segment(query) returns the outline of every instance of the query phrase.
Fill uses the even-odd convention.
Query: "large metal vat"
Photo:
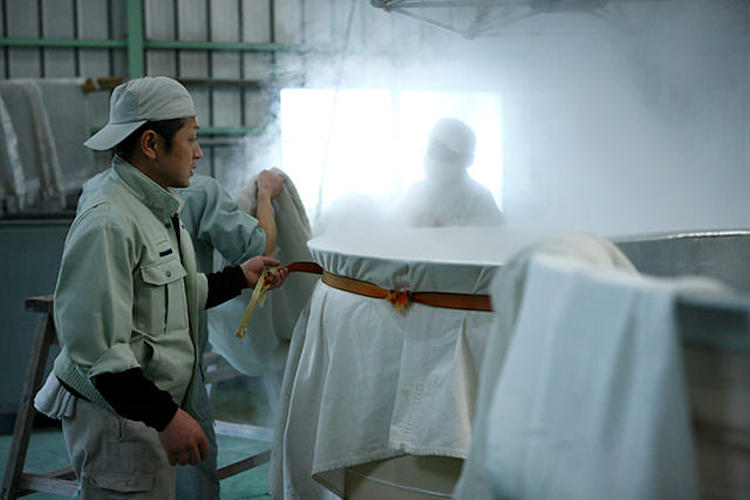
[[[683,304],[678,307],[678,318],[685,341],[683,349],[694,422],[702,495],[706,498],[748,498],[750,492],[750,307],[750,229],[649,235],[616,239],[616,243],[642,273],[667,277],[697,275],[715,278],[731,286],[739,295],[712,310]]]

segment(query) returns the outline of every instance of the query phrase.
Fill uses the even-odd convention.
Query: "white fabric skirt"
[[[308,308],[299,318],[288,357],[273,451],[270,484],[274,498],[324,498],[330,494],[321,484],[343,495],[344,468],[406,454],[465,458],[469,445],[480,366],[493,317],[491,312],[457,310],[413,304],[400,312],[385,300],[370,298],[317,283]],[[478,294],[487,294],[489,284],[502,260],[529,240],[525,238],[506,239],[502,228],[474,228],[418,229],[380,246],[368,256],[363,254],[376,237],[313,239],[309,244],[313,257],[327,272],[373,283],[385,289]],[[451,251],[463,256],[474,245],[478,260],[452,258]],[[422,261],[414,256],[421,247],[428,256]]]

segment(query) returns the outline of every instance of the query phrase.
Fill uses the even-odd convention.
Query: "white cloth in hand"
[[[250,320],[245,338],[239,340],[235,335],[253,290],[248,288],[239,296],[208,311],[209,336],[212,347],[242,373],[252,376],[282,369],[287,355],[289,344],[297,318],[310,297],[318,276],[302,273],[292,273],[285,281],[284,285],[270,292],[263,308],[256,309]],[[271,172],[284,177],[284,190],[272,201],[277,229],[277,241],[274,257],[284,265],[298,261],[311,261],[312,257],[306,244],[311,235],[309,222],[301,200],[291,179],[279,169],[272,169]],[[254,216],[256,208],[257,177],[253,177],[238,195],[237,203],[240,209]]]

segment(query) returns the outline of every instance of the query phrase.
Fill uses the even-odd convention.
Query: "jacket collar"
[[[172,216],[178,213],[185,202],[174,188],[163,188],[144,174],[134,166],[119,156],[115,154],[112,161],[113,170],[127,188],[163,222],[169,222]]]

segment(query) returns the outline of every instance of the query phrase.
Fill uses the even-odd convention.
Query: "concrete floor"
[[[266,394],[259,379],[245,377],[218,383],[212,396],[214,418],[237,423],[248,423],[258,426],[273,427],[273,419]],[[35,428],[30,441],[25,466],[26,471],[40,473],[52,471],[69,466],[64,441],[59,426],[44,426]],[[267,485],[268,463],[226,479],[221,484],[221,500],[238,500],[270,498]],[[229,436],[217,436],[219,466],[241,459],[269,448],[271,443]],[[6,462],[12,439],[12,435],[0,435],[0,461]],[[65,498],[55,495],[37,493],[23,498],[42,500],[54,500]]]

